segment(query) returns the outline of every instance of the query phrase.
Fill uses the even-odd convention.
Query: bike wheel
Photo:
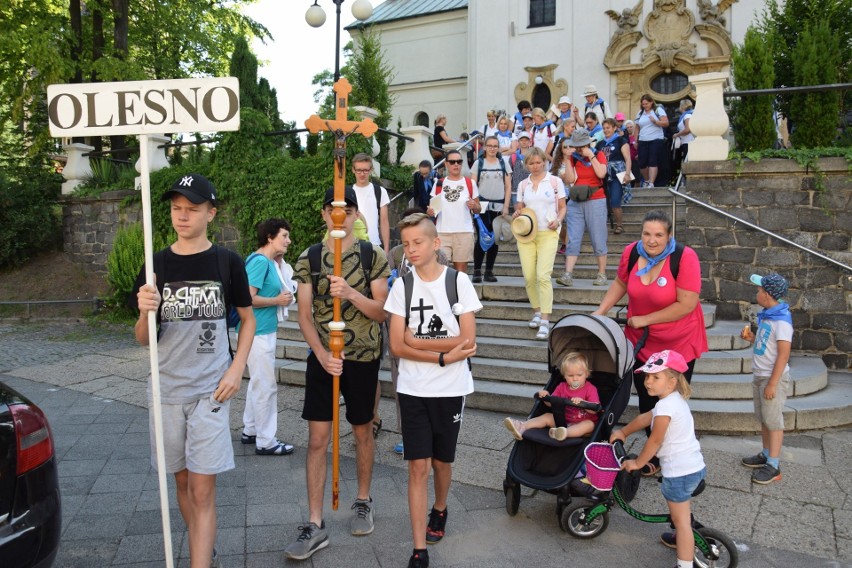
[[[639,487],[641,480],[641,475],[638,470],[633,472],[629,472],[622,470],[617,475],[615,482],[621,496],[628,503],[632,501],[638,492]]]
[[[694,553],[694,566],[698,568],[735,568],[738,564],[738,550],[734,542],[728,536],[721,532],[707,527],[703,527],[697,530],[700,535],[705,539],[713,552],[711,557],[706,556],[696,545]]]
[[[609,513],[605,512],[597,517],[590,523],[585,523],[585,515],[592,508],[585,503],[582,502],[570,504],[564,508],[559,518],[559,522],[560,528],[577,538],[586,539],[594,538],[607,529],[609,520]]]
[[[520,502],[521,492],[520,484],[508,484],[505,490],[506,510],[509,516],[515,516],[518,511]]]

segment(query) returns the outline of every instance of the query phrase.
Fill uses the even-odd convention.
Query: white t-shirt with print
[[[505,176],[511,176],[512,170],[510,160],[506,157],[498,155],[496,159],[503,161],[503,169],[497,161],[489,163],[486,159],[483,163],[481,175],[479,171],[479,160],[475,161],[471,170],[471,178],[478,181],[478,187],[480,190],[480,201],[486,200],[490,204],[489,209],[498,211],[502,209],[503,204],[505,197]]]
[[[687,403],[677,390],[665,397],[660,399],[652,410],[651,429],[657,416],[670,416],[670,423],[666,431],[662,444],[657,453],[660,463],[663,477],[679,477],[700,471],[705,465],[698,440],[695,435],[693,418]]]
[[[517,200],[523,203],[525,207],[532,208],[535,212],[538,223],[538,230],[548,230],[549,222],[556,219],[558,213],[557,200],[566,198],[565,186],[561,179],[547,172],[535,191],[533,187],[530,176],[519,184]]]
[[[793,328],[791,324],[782,320],[763,320],[758,327],[755,336],[752,366],[752,371],[755,377],[767,378],[771,376],[778,356],[778,341],[792,342]],[[789,365],[786,365],[784,372],[789,372]]]
[[[377,207],[374,187],[371,183],[366,186],[351,185],[355,192],[358,203],[359,212],[363,214],[367,224],[368,234],[371,242],[377,246],[382,246],[379,223],[379,214],[378,207],[387,206],[390,202],[387,192],[384,187],[380,187],[381,202]]]
[[[500,131],[496,131],[495,135],[498,139],[499,148],[501,152],[507,148],[511,148],[514,142],[518,140],[516,133],[512,131],[508,131],[507,135],[503,135]]]
[[[437,216],[437,232],[442,233],[449,233],[474,232],[473,224],[470,210],[467,206],[467,202],[471,197],[464,177],[457,180],[443,179],[441,191],[441,209]],[[472,198],[479,198],[478,188],[475,180],[470,180],[472,187]],[[430,195],[434,197],[438,188],[436,183]]]
[[[399,372],[397,392],[420,397],[445,397],[464,396],[474,391],[473,378],[466,359],[440,367],[437,363],[414,361],[402,358],[399,363]],[[425,282],[418,277],[415,269],[411,269],[414,279],[408,327],[416,337],[429,338],[457,337],[460,333],[460,327],[447,298],[445,278],[448,272],[445,266],[442,274],[433,282]],[[482,305],[466,273],[458,273],[457,280],[458,302],[461,306],[461,313],[477,312],[482,309]],[[406,314],[404,282],[399,277],[394,283],[384,307],[387,312],[404,318]]]

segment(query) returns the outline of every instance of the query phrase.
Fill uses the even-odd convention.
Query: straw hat
[[[493,231],[496,239],[500,242],[512,242],[515,240],[511,226],[511,217],[501,215],[495,218],[492,222]]]
[[[516,239],[520,243],[525,243],[533,241],[536,237],[538,225],[536,215],[533,209],[526,207],[521,210],[518,217],[513,220],[511,225],[512,231]]]

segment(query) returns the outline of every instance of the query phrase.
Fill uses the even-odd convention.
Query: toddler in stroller
[[[578,352],[571,352],[564,357],[560,365],[560,372],[564,380],[557,386],[552,395],[544,389],[537,392],[535,396],[552,410],[524,421],[517,420],[509,417],[505,418],[504,423],[516,440],[522,440],[524,431],[534,428],[549,428],[548,437],[562,442],[567,438],[576,438],[591,435],[599,418],[598,413],[600,400],[596,386],[586,381],[592,373],[586,356]],[[557,403],[554,398],[568,399],[573,404],[589,403],[589,407],[585,408]]]

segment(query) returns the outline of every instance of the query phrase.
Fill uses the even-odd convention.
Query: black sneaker
[[[429,519],[426,537],[427,544],[434,544],[440,541],[444,537],[447,518],[447,510],[439,511],[434,508],[432,508]]]
[[[767,462],[767,457],[763,453],[759,453],[759,454],[742,458],[741,462],[744,466],[752,468],[762,468]]]
[[[408,568],[428,568],[429,564],[429,560],[428,551],[425,550],[421,551],[415,551],[409,559]]]
[[[255,444],[256,442],[256,436],[254,435],[248,435],[242,432],[241,437],[241,444],[246,445],[251,444]]]
[[[487,282],[497,282],[498,280],[496,276],[491,272],[490,271],[486,271],[484,275],[484,280]]]
[[[472,280],[472,283],[481,283],[482,281],[482,275],[480,270],[475,270],[471,280]]]
[[[782,477],[780,469],[775,467],[767,463],[760,469],[754,472],[752,476],[752,482],[759,484],[766,485],[775,481],[779,481]]]
[[[665,532],[660,535],[660,540],[663,545],[672,549],[677,549],[676,540],[676,532]]]

